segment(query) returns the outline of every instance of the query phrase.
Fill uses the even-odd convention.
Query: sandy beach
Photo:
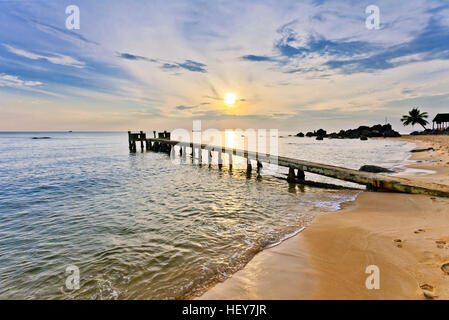
[[[203,295],[199,299],[449,299],[449,199],[420,195],[374,192],[362,192],[355,201],[347,204],[339,211],[329,214],[321,215],[303,232],[275,247],[263,251],[256,255],[245,267],[223,283],[219,283]],[[432,170],[431,174],[408,176],[410,178],[425,182],[449,184],[449,136],[405,136],[400,139],[416,143],[418,149],[432,147],[436,151],[413,153],[410,159],[415,161],[409,168]],[[380,289],[367,289],[365,282],[368,276],[365,269],[372,264],[379,268],[380,282]]]

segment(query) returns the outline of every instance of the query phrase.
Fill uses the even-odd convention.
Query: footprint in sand
[[[443,249],[445,247],[446,241],[442,240],[436,240],[435,243],[437,244],[437,248]]]
[[[419,286],[421,288],[424,295],[427,299],[433,299],[437,297],[436,293],[435,295],[434,287],[431,285],[427,284],[423,284]]]
[[[393,240],[395,244],[398,248],[402,248],[403,244],[402,240],[400,239],[397,239]]]
[[[413,232],[416,234],[421,233],[426,231],[423,229],[418,229]]]
[[[441,270],[448,275],[449,275],[449,263],[446,263],[441,266]]]

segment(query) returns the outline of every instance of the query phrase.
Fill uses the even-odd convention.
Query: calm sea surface
[[[237,160],[231,173],[225,165],[221,172],[215,167],[199,166],[190,162],[171,161],[167,155],[149,152],[129,154],[126,133],[0,133],[0,299],[156,299],[187,298],[200,294],[210,285],[227,277],[244,266],[256,253],[265,247],[277,243],[309,223],[318,214],[337,210],[342,202],[354,200],[359,191],[331,190],[291,185],[278,178],[286,169],[276,173],[268,170],[258,179],[255,173],[249,180],[243,170],[243,162]],[[363,164],[374,164],[400,169],[406,160],[413,145],[404,142],[383,140],[330,140],[318,141],[308,138],[287,137],[278,139],[280,155],[358,169]],[[80,290],[66,289],[66,268],[73,265],[80,269]],[[328,182],[332,181],[305,173],[307,178]],[[32,140],[36,136],[48,136],[52,139]]]

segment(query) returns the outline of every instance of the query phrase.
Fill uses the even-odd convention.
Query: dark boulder
[[[401,136],[397,131],[391,130],[386,130],[383,135],[385,137],[401,137]]]
[[[372,165],[364,165],[358,170],[361,171],[375,173],[390,173],[395,172],[386,168],[381,167]]]
[[[418,149],[414,149],[409,152],[413,152],[411,153],[423,152],[434,151],[434,148],[430,147],[431,148]]]
[[[365,141],[369,139],[365,136],[363,135],[362,135],[361,137],[360,135],[360,140]]]
[[[310,132],[307,132],[306,135],[306,137],[310,137],[314,136],[314,133]]]
[[[295,135],[298,137],[304,137],[304,133],[300,132]]]
[[[323,140],[323,136],[318,136],[317,135],[316,140]]]

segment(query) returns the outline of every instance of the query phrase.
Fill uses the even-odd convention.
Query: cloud
[[[429,61],[438,59],[449,60],[449,29],[447,19],[443,13],[444,7],[433,8],[434,15],[430,16],[421,31],[417,30],[410,34],[410,37],[401,42],[385,43],[381,40],[359,37],[354,34],[330,38],[318,33],[315,29],[308,32],[298,26],[298,21],[294,20],[283,25],[277,29],[278,38],[274,40],[273,49],[276,55],[256,55],[252,54],[244,55],[241,59],[254,62],[272,62],[279,67],[278,71],[286,73],[294,73],[327,72],[331,69],[343,74],[366,73],[394,68],[403,65],[418,62]],[[384,23],[382,31],[376,31],[377,35],[388,29],[392,29],[392,23]]]
[[[206,65],[205,64],[197,62],[190,60],[185,60],[185,62],[181,63],[175,63],[165,64],[163,65],[163,69],[177,69],[181,68],[189,71],[196,72],[206,73],[208,71],[205,69]]]
[[[77,41],[86,44],[100,45],[96,42],[92,41],[77,33],[68,30],[43,23],[33,19],[28,20],[35,25],[38,29],[51,35],[57,36],[59,38],[63,40],[70,41],[76,40]]]
[[[10,52],[16,55],[30,59],[35,60],[43,59],[51,63],[60,65],[69,66],[77,68],[85,68],[85,63],[77,60],[69,56],[58,54],[49,54],[45,55],[43,54],[39,54],[28,51],[5,44],[4,47]]]
[[[266,56],[250,55],[244,55],[246,56],[242,56],[241,59],[244,60],[259,62],[268,61],[277,61],[274,58]]]
[[[193,109],[198,107],[196,106],[188,106],[180,105],[175,107],[177,108],[175,109],[182,110],[188,110]]]
[[[140,60],[153,62],[157,62],[158,61],[154,59],[150,59],[148,58],[143,56],[135,55],[128,53],[117,53],[117,57],[128,60],[138,60],[136,61]]]
[[[18,77],[13,75],[4,74],[0,74],[0,87],[4,87],[5,86],[10,87],[14,87],[18,88],[23,87],[31,87],[38,86],[42,85],[42,82],[36,81],[28,81],[22,80]]]
[[[127,60],[138,61],[145,61],[155,63],[159,63],[161,69],[170,71],[173,70],[178,70],[182,69],[187,70],[193,72],[198,72],[205,73],[207,72],[205,64],[191,60],[186,60],[182,63],[170,61],[166,61],[161,59],[152,59],[147,57],[136,55],[129,53],[117,53],[117,57]]]
[[[388,47],[381,52],[365,58],[341,60],[330,60],[325,64],[333,69],[339,69],[345,73],[353,73],[371,71],[394,68],[394,67],[410,63],[440,59],[449,60],[449,28],[441,24],[439,18],[431,18],[426,28],[420,33],[415,36],[411,41],[401,44]]]

